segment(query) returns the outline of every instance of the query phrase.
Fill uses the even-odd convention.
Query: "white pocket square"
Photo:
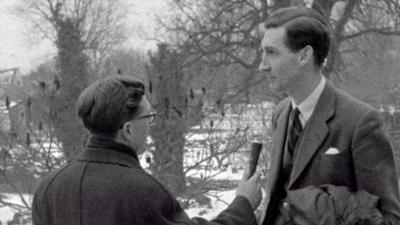
[[[332,148],[332,147],[328,149],[324,154],[331,155],[339,154],[341,152],[336,148]]]

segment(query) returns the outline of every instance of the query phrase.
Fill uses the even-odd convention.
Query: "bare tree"
[[[328,19],[329,18],[331,23],[334,37],[334,41],[325,67],[325,71],[327,76],[333,75],[342,80],[345,75],[350,75],[346,69],[347,63],[343,60],[345,55],[352,54],[356,51],[363,51],[367,50],[365,45],[349,49],[349,43],[353,42],[356,38],[370,34],[379,34],[383,36],[400,36],[399,18],[400,12],[399,8],[400,6],[400,1],[385,0],[381,1],[363,0],[349,0],[345,1],[341,0],[330,0],[326,1],[322,0],[314,0],[312,6],[313,8],[322,9]]]
[[[5,93],[5,101],[1,102],[0,119],[0,188],[3,193],[12,193],[17,196],[18,202],[14,200],[9,200],[10,196],[6,195],[0,196],[0,207],[7,206],[29,217],[31,206],[31,193],[33,193],[38,178],[40,178],[65,164],[66,160],[61,148],[61,143],[57,137],[56,129],[54,129],[55,118],[55,114],[57,103],[55,96],[58,90],[56,84],[51,81],[45,82],[38,80],[35,74],[39,74],[42,79],[47,76],[51,78],[54,77],[54,70],[49,70],[48,65],[43,65],[20,85],[16,87],[19,93],[11,92],[14,94]]]
[[[101,73],[101,77],[105,77],[110,75],[114,75],[118,74],[119,75],[132,76],[146,84],[148,81],[147,75],[145,69],[145,65],[148,60],[144,51],[136,49],[116,49],[111,52],[105,61],[103,70]]]
[[[233,99],[241,98],[241,101],[250,102],[251,95],[258,91],[255,89],[265,77],[258,76],[258,67],[261,57],[261,52],[259,45],[263,34],[260,28],[260,24],[267,19],[270,12],[275,8],[289,6],[291,1],[272,1],[250,0],[228,1],[213,1],[213,3],[190,0],[176,1],[174,7],[175,15],[171,21],[160,20],[160,24],[172,38],[172,44],[186,53],[186,60],[185,64],[190,65],[194,63],[202,62],[204,66],[217,69],[231,72],[225,81],[228,85],[223,98],[223,102],[228,102]],[[270,92],[267,85],[260,87],[264,91],[256,93],[272,100],[276,97],[274,93]]]
[[[104,61],[112,48],[126,39],[125,28],[125,20],[128,8],[126,4],[121,0],[27,0],[20,3],[15,9],[16,13],[31,23],[35,34],[41,34],[44,38],[48,38],[55,43],[59,40],[59,30],[63,21],[68,18],[73,22],[73,26],[78,30],[84,52],[91,58],[90,62],[94,71],[99,72],[103,65]]]
[[[58,87],[58,92],[55,98],[57,99],[56,120],[53,125],[56,129],[56,133],[59,141],[63,144],[63,150],[68,160],[72,159],[76,152],[82,148],[85,141],[85,132],[75,113],[75,102],[79,94],[93,77],[90,72],[98,73],[106,56],[114,45],[124,39],[123,30],[123,20],[126,7],[123,7],[122,1],[118,0],[43,0],[36,1],[29,0],[21,3],[16,9],[20,15],[32,22],[36,31],[40,31],[40,33],[54,42],[58,50],[57,65],[57,72],[53,79]]]
[[[388,36],[399,35],[399,1],[387,0],[380,1],[364,0],[322,0],[306,1],[298,0],[276,1],[251,0],[217,1],[211,3],[192,0],[175,1],[174,8],[176,15],[171,21],[161,20],[160,24],[172,38],[172,43],[180,48],[184,49],[187,54],[187,63],[197,62],[201,59],[210,59],[207,66],[220,68],[233,66],[238,67],[239,74],[231,74],[229,82],[236,76],[241,75],[244,80],[235,92],[245,92],[247,99],[251,92],[249,88],[258,90],[255,84],[262,84],[263,77],[257,75],[257,70],[260,60],[261,53],[259,46],[262,36],[262,30],[258,29],[261,23],[265,21],[270,13],[279,8],[294,5],[306,5],[305,1],[311,3],[310,6],[323,13],[326,17],[331,22],[334,40],[330,54],[324,68],[326,76],[341,80],[348,74],[343,57],[354,52],[346,47],[351,40],[357,37],[373,33]],[[259,88],[265,93],[264,98],[274,100],[281,95],[274,96],[265,85]],[[370,19],[372,14],[374,18]]]
[[[208,79],[207,74],[212,71],[194,65],[190,66],[184,65],[186,54],[165,44],[160,44],[157,52],[150,55],[150,61],[146,67],[149,78],[149,97],[158,115],[151,133],[153,150],[150,168],[153,174],[161,180],[171,191],[187,200],[194,198],[203,204],[207,201],[203,194],[208,194],[210,190],[222,190],[226,188],[232,188],[236,185],[235,181],[216,181],[211,179],[230,168],[233,172],[239,170],[246,160],[248,153],[248,144],[250,139],[255,137],[255,128],[254,122],[259,125],[260,129],[268,127],[268,120],[270,113],[264,108],[255,115],[250,115],[248,111],[255,111],[245,104],[237,105],[223,104],[219,101],[214,101],[212,96],[217,95],[211,85],[207,85]],[[251,125],[254,129],[248,129]],[[267,137],[265,144],[269,141]],[[187,202],[183,202],[186,207]],[[258,135],[262,132],[256,132]]]
[[[189,100],[186,94],[186,89],[184,81],[184,74],[180,62],[180,55],[175,52],[170,50],[166,45],[159,45],[159,49],[156,55],[150,57],[150,64],[147,68],[150,79],[149,91],[151,96],[152,103],[159,114],[155,129],[152,130],[151,134],[154,140],[155,149],[154,159],[155,163],[152,166],[152,170],[156,176],[168,186],[171,190],[177,194],[185,191],[186,185],[185,177],[183,173],[183,161],[186,129],[191,126],[187,124],[185,118],[188,116],[192,118],[196,115],[190,115],[189,108]],[[202,104],[202,100],[197,104]]]

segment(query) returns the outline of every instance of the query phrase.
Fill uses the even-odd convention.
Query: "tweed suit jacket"
[[[312,115],[304,128],[303,133],[296,146],[292,169],[287,190],[294,190],[310,186],[319,186],[327,184],[347,187],[354,191],[362,190],[379,197],[381,201],[380,210],[384,217],[384,225],[400,225],[400,202],[398,181],[393,150],[388,137],[383,127],[383,123],[378,112],[370,106],[335,88],[331,83],[327,82]],[[278,193],[278,181],[281,175],[283,154],[285,143],[291,100],[287,98],[278,104],[274,112],[272,123],[273,132],[271,151],[271,161],[267,185],[266,215],[263,224],[272,224],[271,220],[277,213],[276,209],[280,201]],[[325,153],[330,148],[335,148],[339,150],[338,154],[330,155]]]
[[[256,219],[249,201],[241,196],[236,197],[226,210],[220,213],[216,219],[210,221],[200,218],[190,219],[177,201],[161,183],[142,169],[136,155],[128,154],[108,148],[98,148],[88,147],[76,160],[44,179],[37,189],[34,198],[32,209],[33,224],[38,225],[147,225],[216,225],[220,224],[243,225],[256,225]]]

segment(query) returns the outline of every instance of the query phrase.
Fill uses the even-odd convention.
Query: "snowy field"
[[[187,210],[186,209],[187,214],[191,217],[201,217],[209,220],[214,218],[222,211],[227,207],[230,202],[234,199],[236,191],[235,190],[232,190],[228,191],[214,193],[218,195],[218,199],[214,196],[208,196],[211,200],[211,208],[205,207],[206,206],[198,207],[191,208]]]
[[[12,220],[13,216],[15,213],[16,212],[8,207],[3,207],[1,208],[0,209],[0,220],[1,224],[7,224],[8,221]]]
[[[18,212],[18,211],[9,207],[1,207],[0,210],[0,221],[2,225],[4,224],[7,225],[7,222],[12,220],[14,216],[14,214]],[[19,195],[13,194],[2,193],[2,195],[6,196],[5,202],[20,205],[24,205]],[[28,195],[23,195],[24,200],[27,201],[28,204],[31,204],[32,198],[32,196]]]

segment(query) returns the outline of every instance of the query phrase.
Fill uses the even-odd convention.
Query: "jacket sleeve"
[[[125,211],[132,216],[132,221],[138,225],[158,224],[169,225],[257,225],[256,219],[252,208],[249,201],[245,197],[237,196],[227,208],[223,211],[214,219],[210,221],[203,218],[190,218],[183,209],[180,204],[172,194],[160,183],[152,177],[146,174],[145,179],[141,179],[141,183],[136,185],[124,196],[130,196],[131,199],[126,201],[130,210]],[[134,195],[128,193],[136,193]]]
[[[383,123],[377,111],[371,111],[362,118],[358,124],[351,144],[355,175],[358,189],[367,191],[367,192],[377,196],[381,199],[381,211],[384,217],[384,225],[395,225],[400,224],[400,202],[398,180],[393,150],[388,137],[384,130]]]
[[[199,225],[257,225],[257,222],[251,206],[247,199],[241,196],[237,196],[233,201],[227,208],[227,209],[221,212],[214,220],[208,221],[203,218],[197,217],[190,219],[184,211],[179,205],[176,209],[176,215],[174,219],[172,219],[176,222],[170,223],[171,225],[176,224]]]

